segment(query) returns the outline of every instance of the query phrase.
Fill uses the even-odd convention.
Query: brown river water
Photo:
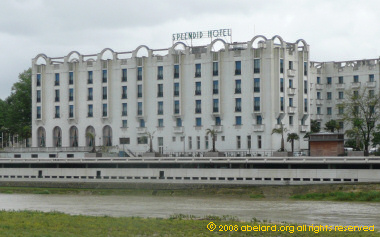
[[[234,216],[242,220],[250,221],[253,218],[275,222],[280,222],[285,221],[289,223],[333,225],[357,225],[370,226],[375,225],[376,229],[380,229],[380,203],[346,202],[314,201],[272,200],[254,200],[227,198],[220,198],[176,197],[144,196],[105,196],[83,195],[45,195],[23,194],[0,194],[0,209],[5,210],[36,210],[45,212],[56,211],[74,215],[88,215],[101,216],[105,215],[118,217],[122,216],[129,217],[133,216],[146,217],[154,217],[167,218],[174,214],[179,214],[194,215],[198,217],[203,217],[207,215],[214,215],[221,216],[225,215]]]

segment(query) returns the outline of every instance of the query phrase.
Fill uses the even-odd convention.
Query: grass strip
[[[296,195],[291,196],[292,199],[303,200],[320,200],[341,201],[353,201],[374,202],[380,202],[380,191],[368,191],[364,192],[339,192],[317,193],[312,193]]]

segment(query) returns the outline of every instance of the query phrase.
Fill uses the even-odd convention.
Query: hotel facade
[[[378,94],[379,89],[379,64],[377,59],[346,62],[328,62],[318,63],[309,61],[309,45],[302,39],[290,44],[277,35],[269,39],[264,36],[256,36],[247,42],[226,43],[223,39],[217,39],[206,45],[193,47],[177,41],[171,48],[154,50],[142,45],[132,51],[124,52],[116,52],[108,48],[97,54],[83,55],[75,51],[71,52],[66,57],[52,58],[40,53],[32,61],[32,98],[33,113],[32,130],[32,147],[88,147],[93,145],[110,147],[133,152],[143,152],[148,150],[147,134],[153,134],[153,150],[163,153],[180,152],[205,152],[212,148],[211,136],[206,136],[206,129],[213,129],[217,132],[216,149],[225,152],[244,151],[252,154],[280,149],[281,135],[272,133],[272,129],[284,126],[287,130],[284,135],[286,140],[286,133],[297,133],[301,138],[295,142],[295,150],[308,150],[308,143],[302,138],[310,129],[310,120],[314,119],[320,122],[322,126],[330,119],[338,119],[342,111],[337,106],[344,98],[344,90],[367,88]],[[285,142],[285,149],[291,150],[290,143]]]

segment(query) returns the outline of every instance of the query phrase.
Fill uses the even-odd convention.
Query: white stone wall
[[[167,54],[161,57],[156,56],[157,51],[142,47],[127,53],[132,56],[124,60],[118,58],[125,54],[106,49],[96,55],[89,56],[72,53],[65,57],[52,59],[44,55],[38,55],[33,61],[33,124],[33,147],[37,147],[37,129],[43,126],[46,132],[46,147],[53,147],[53,128],[59,126],[62,131],[62,147],[69,147],[69,128],[74,125],[78,128],[79,146],[86,146],[85,134],[87,126],[94,126],[96,133],[96,145],[103,145],[102,128],[108,124],[112,129],[112,144],[120,147],[119,138],[130,137],[130,144],[124,147],[137,152],[148,150],[148,145],[137,144],[137,137],[144,135],[143,131],[154,132],[154,149],[158,152],[158,137],[163,137],[163,152],[205,151],[212,149],[212,141],[209,136],[208,150],[205,145],[206,128],[219,128],[216,146],[219,151],[248,150],[247,136],[251,136],[251,150],[276,150],[280,148],[280,134],[271,135],[272,129],[276,127],[278,116],[282,117],[282,122],[289,131],[299,134],[300,140],[295,142],[295,150],[307,149],[307,144],[302,138],[309,129],[310,122],[309,111],[304,112],[304,99],[309,99],[310,92],[304,93],[304,80],[308,82],[308,75],[304,76],[303,65],[305,61],[309,66],[308,45],[303,41],[288,43],[278,36],[272,39],[258,36],[247,42],[236,44],[224,44],[225,48],[217,52],[212,51],[213,44],[207,45],[201,53],[193,53],[194,48],[186,47],[181,52],[176,45],[168,49]],[[173,96],[174,82],[180,82],[180,115],[174,115],[174,101],[178,98]],[[179,54],[180,79],[173,79],[175,59]],[[257,113],[253,110],[253,101],[256,96],[261,98],[261,111]],[[219,75],[213,76],[212,70],[215,53],[218,57]],[[69,85],[69,62],[73,62],[74,85]],[[108,79],[107,83],[102,83],[103,62],[107,64]],[[242,112],[235,112],[235,98],[242,98]],[[195,114],[195,100],[202,100],[202,114]],[[164,101],[164,115],[157,115],[157,101]],[[254,78],[260,78],[260,93],[253,93]],[[235,94],[235,79],[241,79],[242,94]],[[213,80],[219,80],[219,95],[212,95]],[[140,62],[143,69],[143,81],[137,81],[137,68]],[[219,99],[219,113],[215,114],[212,110],[214,97]],[[202,69],[202,77],[195,78],[195,66],[200,62]],[[122,68],[128,68],[128,82],[121,82]],[[164,98],[157,98],[157,84],[163,84]],[[202,85],[202,95],[195,95],[195,84],[199,80]],[[178,132],[176,126],[176,117],[181,117],[183,125],[182,132]],[[241,75],[235,76],[235,61],[241,61]],[[122,103],[128,103],[128,116],[121,116]],[[260,73],[254,73],[254,59],[260,59]],[[163,66],[163,80],[157,80],[157,66]],[[93,71],[93,85],[87,85],[87,71]],[[102,86],[108,86],[108,100],[102,100]],[[143,116],[137,116],[137,102],[143,102]],[[87,118],[87,104],[93,104],[93,118]],[[108,104],[108,117],[102,117],[102,103]],[[93,101],[87,101],[87,91],[89,87],[93,87]],[[143,87],[143,98],[137,98],[137,87],[140,83]],[[128,99],[121,99],[122,86],[127,86]],[[42,119],[36,119],[36,106],[42,106]],[[60,106],[61,118],[54,118],[54,106]],[[68,102],[69,88],[74,88],[74,102]],[[74,105],[75,114],[73,119],[69,119],[69,104]],[[263,126],[256,126],[256,114],[263,116]],[[39,72],[42,78],[42,87],[36,88],[36,77]],[[42,102],[36,103],[36,92],[39,88],[42,92]],[[56,89],[60,89],[60,102],[54,102],[54,93]],[[60,73],[60,86],[54,86],[55,73]],[[235,126],[235,116],[242,116],[242,126]],[[215,116],[221,116],[221,127],[215,127]],[[195,126],[196,117],[202,117],[202,127]],[[146,129],[137,128],[142,117],[145,121]],[[164,120],[164,128],[157,128],[159,117]],[[288,90],[290,77],[293,79],[293,93]],[[284,78],[284,92],[280,92],[280,78]],[[284,111],[280,111],[280,97],[284,97]],[[93,65],[89,67],[86,60],[91,57],[95,59]],[[284,60],[284,72],[280,74],[280,59]],[[129,128],[122,128],[122,119],[127,119]],[[148,52],[146,57],[137,57],[140,50]],[[103,60],[104,53],[112,54],[112,59]],[[241,136],[241,148],[237,149],[237,136]],[[258,149],[258,135],[262,140],[262,148]],[[293,98],[293,108],[289,108],[289,97]],[[290,143],[285,142],[287,151],[292,149]],[[293,61],[293,70],[289,70],[289,61]],[[293,125],[289,125],[289,116],[293,116]],[[197,137],[200,137],[200,149],[197,148]],[[189,136],[192,140],[192,149],[189,148]],[[301,126],[301,118],[305,119],[304,126]],[[185,141],[181,142],[181,136],[185,136]],[[242,46],[243,50],[235,50]]]

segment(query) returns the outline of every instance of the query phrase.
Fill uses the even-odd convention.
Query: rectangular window
[[[213,82],[213,94],[218,94],[219,92],[218,81],[216,80],[214,81]]]
[[[293,88],[293,80],[291,79],[289,79],[289,88]]]
[[[174,114],[179,114],[180,112],[180,107],[179,100],[175,100],[177,101],[174,101]]]
[[[332,84],[332,78],[331,77],[327,77],[327,84],[330,85]]]
[[[88,71],[88,82],[87,80],[88,84],[93,84],[93,71]]]
[[[37,119],[41,119],[41,106],[37,106],[37,112],[36,117]]]
[[[235,75],[241,75],[241,61],[235,61]]]
[[[293,125],[293,116],[289,116],[289,125]]]
[[[374,82],[374,74],[370,74],[369,77],[369,82]]]
[[[308,92],[308,86],[307,81],[304,81],[304,94],[307,94]]]
[[[191,150],[192,148],[192,138],[190,135],[188,138],[188,149]]]
[[[91,101],[93,100],[93,88],[88,88],[88,100]]]
[[[162,80],[163,78],[163,66],[158,66],[157,69],[157,78],[158,80]]]
[[[122,128],[126,128],[129,126],[127,124],[127,120],[122,120]]]
[[[260,109],[260,97],[254,97],[254,111],[260,111],[261,107]]]
[[[327,115],[332,115],[332,107],[327,107]]]
[[[202,122],[201,118],[196,118],[196,126],[202,126]]]
[[[60,100],[60,94],[59,90],[55,90],[55,102],[59,102]]]
[[[102,90],[102,99],[105,100],[107,99],[107,87],[103,87]]]
[[[157,110],[157,114],[159,115],[163,115],[163,102],[161,101],[158,102]]]
[[[283,59],[280,59],[280,73],[283,73],[284,71],[284,63]]]
[[[308,66],[307,62],[304,62],[304,76],[307,76],[308,74]]]
[[[178,65],[174,65],[174,78],[179,78],[179,65],[177,64]]]
[[[137,70],[137,80],[140,81],[142,80],[142,67],[138,67]]]
[[[254,73],[260,73],[260,59],[254,59]]]
[[[122,86],[122,99],[127,99],[127,86]]]
[[[127,69],[122,69],[122,76],[121,81],[123,82],[127,82]]]
[[[237,145],[237,149],[240,149],[241,147],[241,136],[236,136]]]
[[[137,137],[137,143],[140,144],[147,144],[148,143],[148,139],[144,136],[142,137]]]
[[[317,99],[319,99],[320,101],[321,97],[321,92],[317,92]]]
[[[36,85],[37,87],[41,86],[41,74],[37,74],[37,78]]]
[[[242,111],[241,104],[241,98],[235,98],[235,112],[241,112]]]
[[[284,97],[280,97],[280,110],[283,111],[284,109]]]
[[[331,100],[332,98],[332,92],[327,92],[327,100]]]
[[[122,103],[122,116],[127,116],[127,103]]]
[[[262,123],[262,116],[261,115],[257,115],[256,118],[256,123],[257,125],[261,125]]]
[[[354,75],[353,77],[354,81],[354,83],[358,83],[359,81],[359,76],[358,75]]]
[[[158,84],[157,87],[157,97],[163,97],[163,84]]]
[[[341,106],[339,106],[338,109],[338,114],[341,115],[344,113],[344,108]]]
[[[235,125],[242,125],[242,121],[241,116],[235,116]]]
[[[241,92],[241,80],[239,79],[240,80],[235,80],[235,94],[240,94]]]
[[[139,127],[143,127],[141,128],[145,127],[145,120],[144,119],[140,119],[139,122]]]
[[[254,78],[254,92],[260,92],[260,78]]]
[[[289,68],[287,69],[293,70],[293,61],[289,61]]]
[[[164,120],[162,119],[158,119],[158,127],[164,127]]]
[[[293,98],[289,98],[289,106],[292,107],[293,107]]]
[[[69,85],[73,85],[74,81],[74,76],[73,72],[69,72]]]
[[[317,114],[320,115],[321,113],[321,107],[317,107]]]
[[[284,92],[284,82],[283,78],[280,78],[280,92]]]
[[[343,76],[339,76],[338,81],[339,84],[343,84],[344,83]]]
[[[201,77],[201,64],[195,64],[195,77],[197,78]]]
[[[260,134],[258,137],[257,135],[258,147],[260,150],[262,147],[262,137]]]
[[[344,122],[342,121],[340,121],[338,122],[340,129],[344,129]]]
[[[196,82],[195,85],[195,95],[201,95],[201,82]]]
[[[37,96],[36,100],[38,101],[36,101],[37,103],[41,102],[41,90],[37,90]]]
[[[221,126],[221,118],[219,117],[215,117],[215,125],[217,126]]]
[[[317,84],[321,84],[320,77],[317,77]]]
[[[175,83],[174,84],[174,96],[179,96],[179,83],[177,82]]]
[[[205,149],[208,150],[209,148],[209,137],[207,136],[205,136]]]
[[[213,76],[218,76],[218,62],[213,62]]]
[[[372,98],[374,97],[375,93],[375,91],[373,90],[369,90],[369,97]]]
[[[137,96],[138,98],[142,98],[142,85],[138,85],[138,89],[137,87],[138,91],[137,89],[138,93]]]
[[[213,99],[213,113],[218,113],[219,111],[219,99]]]
[[[178,127],[182,127],[182,119],[180,118],[176,118],[176,126]]]
[[[108,73],[107,75],[107,70],[102,70],[102,83],[107,83],[107,79]]]
[[[88,106],[88,117],[93,117],[93,105],[91,104],[89,105]]]
[[[137,115],[142,115],[142,106],[143,106],[142,102],[138,102]]]
[[[69,90],[69,101],[73,101],[74,99],[74,90],[75,89],[71,88]]]
[[[338,93],[339,97],[339,99],[344,99],[344,92],[343,91],[339,91],[339,95]]]
[[[358,91],[353,91],[353,94],[356,99],[359,95]]]
[[[59,73],[55,73],[55,86],[59,86],[60,84],[60,74]]]
[[[102,109],[102,113],[103,117],[107,117],[107,104],[103,104]]]
[[[69,118],[73,118],[74,116],[74,105],[69,105]]]
[[[201,113],[201,100],[196,100],[196,104],[195,113]]]
[[[55,106],[55,118],[60,118],[60,106]]]
[[[307,114],[308,110],[308,99],[304,99],[304,112],[306,112]]]

